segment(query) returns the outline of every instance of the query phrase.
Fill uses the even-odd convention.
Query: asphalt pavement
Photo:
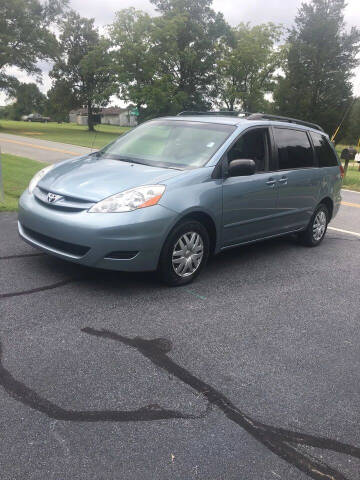
[[[360,194],[344,192],[344,201],[355,205],[343,205],[320,247],[313,249],[302,247],[293,239],[276,240],[231,250],[212,259],[200,278],[190,286],[175,288],[164,287],[153,274],[126,274],[88,269],[37,252],[17,237],[16,214],[0,214],[0,330],[1,352],[0,372],[1,438],[0,460],[2,480],[120,480],[181,480],[358,479],[360,470],[359,385],[360,240],[358,236],[342,233],[339,229],[360,233]]]
[[[351,191],[347,190],[342,190],[342,199],[341,212],[336,218],[334,222],[330,225],[330,229],[335,228],[342,230],[360,233],[360,192]]]
[[[360,463],[359,397],[360,345],[360,237],[339,231],[344,230],[360,234],[360,194],[344,192],[344,204],[321,246],[313,249],[300,246],[293,238],[281,239],[230,250],[212,259],[200,278],[190,286],[175,288],[164,287],[153,274],[126,274],[88,269],[37,252],[17,237],[16,214],[0,214],[0,332],[1,348],[0,371],[1,438],[0,461],[2,480],[252,480],[359,479]]]
[[[90,148],[44,140],[32,137],[21,136],[10,134],[0,133],[0,144],[1,152],[21,156],[42,162],[55,163],[59,161],[86,154],[91,152]]]

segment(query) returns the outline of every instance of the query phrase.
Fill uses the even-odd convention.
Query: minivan
[[[36,174],[19,200],[19,235],[30,244],[60,258],[92,267],[124,271],[157,271],[168,285],[181,285],[191,282],[203,270],[209,256],[233,247],[295,233],[300,242],[311,247],[319,245],[324,238],[329,221],[337,214],[340,205],[343,170],[333,146],[320,126],[295,119],[262,114],[226,115],[222,113],[183,112],[177,116],[158,118],[141,124],[99,151],[48,166]]]

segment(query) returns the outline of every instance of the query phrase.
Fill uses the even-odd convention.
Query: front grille
[[[63,241],[50,237],[34,231],[22,225],[22,229],[27,236],[37,241],[45,246],[64,252],[64,253],[80,257],[85,255],[91,248],[84,246]]]
[[[58,210],[64,210],[62,211],[72,212],[88,210],[95,202],[88,199],[83,199],[75,197],[65,195],[61,195],[61,198],[54,203],[48,202],[48,195],[49,191],[39,187],[34,190],[34,195],[37,201],[49,208],[54,208]]]

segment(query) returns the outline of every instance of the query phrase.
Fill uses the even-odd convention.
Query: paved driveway
[[[54,163],[59,161],[86,154],[92,151],[90,148],[83,147],[56,142],[21,136],[9,134],[0,133],[0,146],[2,152],[25,157],[43,162]]]
[[[360,210],[357,206],[344,205],[321,247],[313,249],[301,247],[292,239],[272,241],[229,251],[214,258],[196,284],[181,288],[168,288],[160,284],[152,274],[123,274],[85,269],[36,252],[17,238],[15,214],[1,214],[0,221],[0,323],[1,355],[0,371],[1,439],[0,460],[2,480],[121,480],[184,480],[359,479],[360,464],[359,395],[360,357],[360,295],[360,238],[338,230],[349,230],[360,233]],[[360,195],[345,193],[344,201],[360,205]]]

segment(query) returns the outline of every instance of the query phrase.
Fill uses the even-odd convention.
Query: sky
[[[268,22],[280,23],[289,28],[293,23],[297,11],[303,0],[213,0],[213,8],[217,11],[222,12],[230,25],[234,26],[242,22],[249,22],[252,24],[256,24]],[[112,22],[115,12],[123,8],[132,7],[146,11],[151,14],[155,13],[154,6],[147,0],[70,0],[70,6],[77,11],[83,16],[95,19],[96,25],[101,28]],[[360,0],[347,0],[347,6],[345,12],[345,21],[348,26],[356,26],[360,25]],[[39,89],[46,92],[50,86],[50,80],[47,74],[51,66],[45,63],[41,65],[43,72],[43,82]],[[360,96],[360,67],[358,67],[353,78],[354,90],[354,94]],[[22,72],[15,70],[8,71],[16,76],[20,81],[25,82],[35,81],[33,78]],[[0,93],[0,105],[7,103],[5,96]]]

